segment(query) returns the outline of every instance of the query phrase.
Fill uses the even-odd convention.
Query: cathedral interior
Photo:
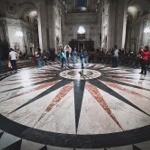
[[[111,52],[115,45],[126,54],[135,54],[137,57],[141,46],[150,46],[150,0],[0,0],[0,54],[2,57],[2,63],[7,63],[8,59],[9,49],[12,48],[18,53],[23,55],[28,54],[27,60],[18,60],[22,66],[16,74],[9,71],[0,74],[0,149],[3,150],[102,150],[150,150],[150,79],[149,66],[147,75],[139,74],[141,68],[135,64],[131,66],[131,59],[137,60],[137,58],[129,57],[129,55],[120,61],[118,67],[112,69],[110,58]],[[38,47],[42,52],[54,47],[56,55],[65,45],[69,45],[73,50],[76,46],[77,50],[86,49],[88,53],[99,51],[109,55],[98,57],[93,54],[91,60],[82,70],[80,60],[74,65],[70,60],[70,65],[64,69],[61,68],[61,64],[56,61],[47,65],[40,69],[30,63]],[[25,66],[25,62],[29,62],[29,67]]]

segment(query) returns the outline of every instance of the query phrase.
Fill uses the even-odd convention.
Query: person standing
[[[11,61],[12,70],[16,70],[14,71],[17,72],[17,52],[14,51],[14,49],[10,48],[9,57],[10,63]]]
[[[74,66],[75,65],[77,57],[77,52],[75,47],[72,53],[73,61]]]
[[[140,65],[142,66],[142,57],[141,52],[145,49],[143,48],[145,47],[141,46],[138,52],[138,56]]]
[[[42,56],[41,49],[39,47],[38,50],[35,55],[36,57],[37,65],[38,69],[41,69],[43,65],[42,62]]]
[[[80,56],[81,66],[82,70],[84,67],[84,58],[85,58],[83,50],[81,48]]]
[[[113,57],[113,62],[112,67],[117,67],[118,65],[118,64],[119,50],[117,49],[117,45],[114,46]]]
[[[43,54],[42,58],[43,56],[44,65],[46,65],[47,64],[48,54],[45,49],[44,51],[43,49]]]
[[[140,52],[141,52],[141,70],[140,74],[142,74],[146,75],[147,73],[146,65],[147,66],[148,65],[148,61],[150,54],[149,47],[147,46],[145,46],[143,50],[142,48]]]
[[[63,69],[64,66],[64,63],[65,63],[65,65],[66,65],[66,55],[63,49],[61,50],[61,53],[60,53],[60,59],[61,59],[61,69]],[[65,67],[66,67],[66,66]]]
[[[67,49],[66,54],[66,62],[69,68],[70,61],[69,58],[69,51]]]
[[[88,54],[87,50],[84,50],[85,63],[88,64]]]
[[[69,59],[70,52],[70,48],[69,45],[66,45],[64,49],[64,51],[66,55],[66,63],[69,67],[70,60]]]

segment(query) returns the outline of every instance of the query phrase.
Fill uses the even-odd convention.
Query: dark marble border
[[[15,122],[7,118],[0,114],[0,128],[6,132],[21,138],[35,142],[37,142],[42,144],[60,147],[80,148],[98,148],[111,147],[128,145],[145,141],[150,140],[150,125],[140,128],[128,131],[112,133],[110,134],[103,134],[87,135],[67,134],[49,132],[28,127]]]

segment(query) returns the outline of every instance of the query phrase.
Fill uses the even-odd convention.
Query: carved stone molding
[[[18,19],[8,19],[7,17],[6,22],[7,20],[7,25],[16,26],[20,26],[20,20]]]
[[[45,0],[46,4],[54,5],[55,3],[55,1],[53,0]]]
[[[0,20],[0,26],[6,26],[7,22],[6,23],[6,19],[2,18]]]
[[[7,14],[16,14],[17,12],[17,4],[15,2],[9,1],[7,0],[6,3],[7,10],[6,8],[7,12]]]

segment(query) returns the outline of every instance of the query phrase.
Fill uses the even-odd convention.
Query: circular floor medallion
[[[145,141],[150,139],[150,100],[149,102],[150,96],[149,94],[150,90],[150,79],[149,74],[146,76],[141,75],[131,69],[114,68],[100,64],[94,65],[88,69],[81,69],[75,68],[62,71],[59,64],[57,65],[52,65],[39,69],[27,69],[21,70],[17,73],[4,78],[0,82],[0,129],[15,136],[35,142],[53,146],[73,148],[99,148],[119,146],[128,145]]]
[[[66,70],[61,72],[60,75],[61,77],[69,79],[84,80],[92,79],[97,78],[101,76],[101,73],[95,70],[85,69],[72,69],[70,70]]]

